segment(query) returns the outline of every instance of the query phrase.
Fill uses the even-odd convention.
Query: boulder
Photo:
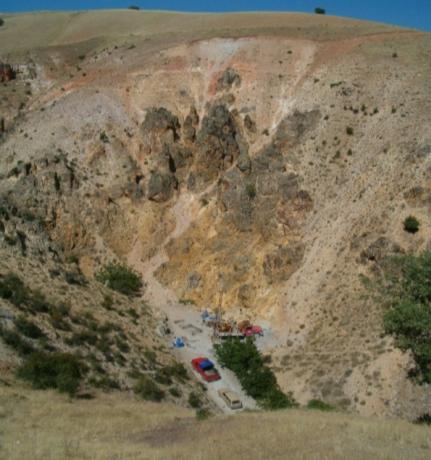
[[[172,197],[174,191],[177,187],[178,183],[174,175],[158,172],[153,172],[151,175],[148,186],[148,198],[153,201],[158,202],[164,202],[168,200]]]
[[[273,283],[285,281],[289,279],[299,266],[304,254],[304,246],[299,243],[297,244],[280,246],[273,251],[265,255],[263,263],[263,271],[269,283]]]
[[[241,77],[235,69],[231,68],[227,68],[218,80],[216,90],[219,91],[230,90],[233,86],[238,87],[241,85]]]

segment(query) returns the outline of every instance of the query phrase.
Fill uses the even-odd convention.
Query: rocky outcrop
[[[221,91],[229,90],[233,87],[239,87],[241,84],[241,77],[235,69],[231,68],[227,68],[218,80],[216,90]]]
[[[12,66],[9,64],[4,63],[0,63],[0,82],[7,82],[15,79],[16,77],[16,73]]]
[[[174,175],[166,173],[159,172],[155,172],[151,174],[151,175],[148,187],[148,198],[153,201],[158,202],[165,202],[171,198],[178,184],[176,179]]]
[[[278,282],[287,281],[292,274],[297,268],[302,259],[304,252],[304,246],[301,244],[296,244],[292,245],[284,245],[265,255],[263,263],[263,271],[270,284]]]

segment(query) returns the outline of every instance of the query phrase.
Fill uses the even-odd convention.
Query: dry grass
[[[164,12],[140,12],[124,10],[99,10],[84,12],[29,13],[24,14],[4,15],[5,23],[0,33],[0,51],[24,50],[38,47],[62,45],[81,42],[103,37],[106,42],[114,42],[120,38],[145,39],[180,42],[189,39],[195,40],[216,37],[235,37],[253,35],[277,34],[300,38],[331,39],[357,36],[396,30],[392,27],[380,24],[327,16],[323,18],[310,14],[288,13],[187,14]]]
[[[100,394],[97,399],[88,401],[70,401],[65,397],[52,392],[37,392],[19,388],[12,389],[2,387],[0,391],[0,421],[2,436],[0,458],[12,460],[39,459],[172,459],[273,459],[277,458],[302,459],[422,459],[431,458],[430,428],[417,426],[401,421],[387,421],[354,417],[343,414],[293,410],[270,413],[245,413],[230,417],[215,417],[202,421],[197,421],[191,411],[174,406],[144,403],[124,394]]]

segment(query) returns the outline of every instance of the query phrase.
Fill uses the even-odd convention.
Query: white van
[[[229,408],[234,410],[237,409],[241,409],[243,406],[241,401],[238,395],[235,393],[227,389],[220,389],[218,392],[219,396],[223,399]]]

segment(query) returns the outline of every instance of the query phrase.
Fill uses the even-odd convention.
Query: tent
[[[185,346],[185,345],[184,341],[182,337],[176,337],[173,343],[173,346],[176,348],[181,348]]]

